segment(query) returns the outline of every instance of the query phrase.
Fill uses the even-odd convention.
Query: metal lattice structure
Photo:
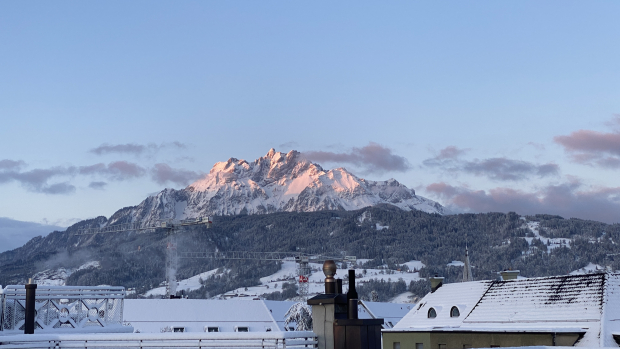
[[[192,219],[187,219],[178,221],[166,220],[159,221],[150,225],[145,225],[139,222],[118,224],[102,227],[90,227],[79,230],[75,235],[79,236],[100,234],[105,233],[116,233],[130,231],[138,231],[164,229],[167,233],[165,270],[166,278],[166,296],[172,296],[176,295],[176,273],[178,266],[176,235],[178,231],[181,227],[200,225],[206,226],[208,228],[212,228],[212,221],[211,217],[199,217]]]
[[[36,289],[35,312],[35,332],[51,332],[59,329],[79,332],[87,329],[95,332],[113,327],[121,328],[123,319],[123,302],[126,290],[122,287],[40,286]],[[1,295],[1,315],[0,331],[5,334],[18,333],[23,333],[25,322],[26,291],[24,285],[10,285],[5,288]]]

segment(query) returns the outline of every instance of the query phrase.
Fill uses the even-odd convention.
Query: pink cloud
[[[345,164],[352,164],[361,168],[368,173],[380,173],[388,171],[392,171],[405,172],[411,168],[406,158],[392,153],[391,149],[370,141],[369,144],[361,148],[353,147],[350,152],[340,153],[325,151],[313,151],[305,152],[304,155],[312,161],[321,162],[327,162]]]
[[[483,190],[472,190],[463,186],[457,187],[441,182],[428,185],[425,190],[442,199],[452,208],[464,212],[506,212],[513,211],[520,214],[529,215],[544,213],[560,215],[567,218],[571,217],[601,221],[609,223],[620,223],[620,188],[585,188],[580,182],[575,180],[558,185],[550,185],[537,191],[530,192],[503,187],[495,188],[487,191]]]
[[[159,184],[164,184],[169,181],[178,185],[187,185],[196,180],[203,175],[199,173],[192,171],[181,169],[177,169],[173,168],[166,164],[162,163],[157,163],[151,171],[151,176],[153,180]]]
[[[423,161],[424,166],[439,168],[454,174],[466,173],[489,178],[493,180],[508,181],[519,181],[528,179],[533,176],[540,177],[555,176],[559,174],[559,166],[552,163],[538,164],[520,160],[505,158],[507,157],[466,160],[460,158],[466,151],[453,146],[448,146],[440,151],[438,155],[432,158],[427,159]]]
[[[554,141],[564,147],[564,150],[569,153],[572,161],[578,163],[607,168],[620,168],[620,131],[608,132],[601,132],[589,130],[579,130],[568,135],[558,136],[554,137]],[[620,125],[620,116],[616,116],[614,120],[608,124],[612,127]]]

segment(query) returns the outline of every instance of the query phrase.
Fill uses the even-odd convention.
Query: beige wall
[[[533,346],[554,346],[554,340],[554,335],[549,333],[483,333],[461,332],[383,332],[383,349],[394,349],[394,342],[400,342],[400,349],[416,349],[416,343],[423,343],[423,349],[440,349],[440,344],[444,344],[446,349],[481,348],[490,348],[491,346],[508,347]],[[572,346],[580,336],[577,334],[559,334],[555,341],[555,345]]]
[[[394,349],[394,342],[400,342],[400,349],[416,349],[415,343],[423,343],[424,349],[431,349],[431,336],[429,332],[417,332],[403,333],[385,332],[382,334],[383,340],[383,349]]]

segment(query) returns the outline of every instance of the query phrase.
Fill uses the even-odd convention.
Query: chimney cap
[[[326,260],[323,265],[323,271],[326,278],[332,278],[336,274],[337,268],[336,264],[334,260]]]

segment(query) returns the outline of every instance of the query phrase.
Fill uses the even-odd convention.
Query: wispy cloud
[[[108,183],[100,181],[95,181],[97,182],[92,182],[89,184],[89,188],[99,190],[104,190]]]
[[[175,169],[166,164],[162,163],[157,163],[151,170],[151,178],[159,184],[163,185],[169,182],[179,185],[185,186],[196,180],[202,176],[202,174],[197,172],[181,169]]]
[[[68,182],[62,182],[44,186],[40,188],[40,192],[47,194],[69,194],[75,192],[76,188],[76,187]]]
[[[303,153],[309,160],[319,162],[324,162],[342,164],[351,164],[360,168],[368,173],[381,173],[389,171],[404,172],[411,168],[407,159],[401,156],[393,154],[392,150],[377,143],[371,142],[366,146],[360,148],[354,147],[351,151],[347,152],[311,151]]]
[[[22,167],[26,165],[27,164],[23,161],[19,160],[18,161],[7,159],[2,159],[4,160],[0,160],[0,171],[16,170],[20,170]]]
[[[457,175],[463,173],[486,177],[493,180],[504,181],[516,181],[525,180],[533,176],[541,178],[548,176],[555,176],[559,174],[559,166],[553,163],[537,164],[525,161],[506,158],[502,157],[482,159],[466,160],[460,158],[468,151],[454,146],[448,146],[440,151],[438,155],[432,158],[427,159],[423,162],[424,166],[439,168]]]
[[[283,149],[288,150],[298,147],[298,143],[294,141],[290,141],[279,145],[279,148]]]
[[[0,170],[0,184],[14,181],[18,182],[27,189],[31,191],[49,194],[68,194],[75,191],[75,187],[66,182],[51,184],[47,183],[54,178],[59,177],[68,176],[74,173],[75,168],[71,167],[54,167],[46,169],[35,169],[28,171],[21,171],[21,166],[25,165],[23,161],[3,160],[4,165]]]
[[[107,165],[100,163],[88,166],[83,166],[79,168],[79,173],[85,175],[101,175],[114,180],[119,181],[137,178],[144,176],[148,170],[134,163],[123,161],[116,161]]]
[[[593,188],[585,187],[579,180],[573,180],[559,185],[549,185],[539,190],[530,192],[503,187],[487,190],[475,190],[462,186],[457,187],[441,182],[431,184],[427,186],[426,190],[442,200],[453,210],[467,212],[507,212],[512,211],[526,215],[543,213],[556,214],[567,218],[571,217],[601,221],[609,223],[616,223],[620,222],[618,214],[620,210],[620,188],[605,187],[601,188]]]
[[[99,155],[114,154],[125,154],[139,156],[148,153],[154,153],[164,148],[183,149],[187,148],[186,144],[176,141],[173,142],[158,144],[151,143],[146,145],[132,143],[120,144],[111,144],[105,143],[93,149],[89,150],[89,152]]]
[[[611,132],[601,132],[589,130],[580,130],[573,132],[569,135],[555,136],[554,141],[564,147],[564,150],[569,154],[572,161],[578,163],[606,168],[620,168],[620,132],[617,128],[620,124],[620,116],[616,116],[608,125],[616,129]]]
[[[118,161],[107,164],[100,163],[92,165],[79,167],[73,166],[57,166],[49,168],[39,168],[25,171],[21,168],[25,165],[24,161],[5,160],[0,160],[0,184],[11,182],[18,182],[25,188],[30,191],[47,194],[70,194],[76,191],[76,187],[66,180],[78,176],[85,176],[89,175],[102,176],[110,180],[121,181],[142,177],[147,174],[147,169],[136,164],[124,161]],[[93,182],[88,187],[99,189],[105,188],[105,182]]]

